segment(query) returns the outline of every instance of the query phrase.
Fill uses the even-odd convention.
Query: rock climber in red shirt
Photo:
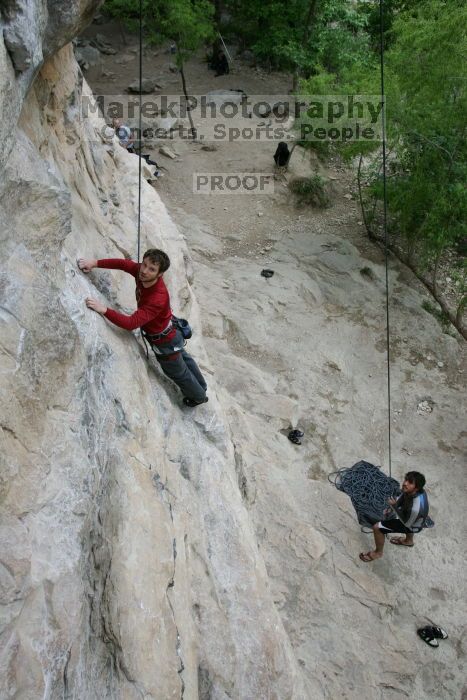
[[[139,327],[151,346],[162,369],[180,388],[184,396],[183,401],[185,405],[193,407],[208,401],[206,394],[207,385],[195,361],[184,349],[184,339],[179,330],[173,325],[169,294],[162,277],[170,265],[170,260],[166,253],[158,249],[150,249],[144,254],[142,264],[124,259],[78,259],[78,268],[86,274],[96,267],[101,268],[123,270],[136,278],[136,292],[137,310],[130,316],[118,312],[90,297],[86,299],[87,307],[100,314],[119,327],[131,331]]]

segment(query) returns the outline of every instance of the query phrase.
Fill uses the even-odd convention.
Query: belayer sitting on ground
[[[183,404],[192,407],[209,401],[206,395],[207,385],[195,361],[184,349],[184,340],[182,335],[173,323],[169,294],[163,279],[163,275],[170,265],[170,260],[166,253],[158,249],[150,249],[144,254],[142,264],[124,259],[78,259],[78,268],[87,274],[96,267],[123,270],[136,278],[136,290],[137,310],[130,316],[118,312],[91,298],[86,299],[87,307],[106,317],[109,321],[122,328],[130,331],[140,327],[145,337],[151,345],[157,359],[164,373],[178,385],[184,396]]]
[[[161,177],[162,174],[156,161],[151,160],[150,154],[141,154],[140,149],[139,151],[135,150],[135,140],[129,127],[123,123],[122,119],[118,118],[113,118],[112,123],[116,135],[119,140],[119,145],[126,149],[129,153],[137,155],[144,160],[149,165],[154,165],[156,169],[153,177]]]
[[[375,543],[375,550],[366,553],[362,552],[359,556],[362,561],[369,562],[382,557],[385,541],[385,535],[389,533],[402,533],[406,537],[390,537],[390,543],[407,547],[414,547],[413,534],[420,532],[425,525],[428,514],[428,499],[424,487],[426,482],[423,474],[415,471],[406,473],[402,486],[402,494],[396,499],[388,499],[390,508],[385,511],[384,516],[393,516],[373,524],[373,531]]]

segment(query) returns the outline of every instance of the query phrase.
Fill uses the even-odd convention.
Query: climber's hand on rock
[[[107,307],[97,300],[89,297],[85,300],[87,307],[93,310],[102,315],[106,313],[107,309]]]
[[[97,260],[95,259],[91,259],[79,258],[77,262],[78,266],[81,271],[85,273],[89,273],[93,268],[97,267]]]

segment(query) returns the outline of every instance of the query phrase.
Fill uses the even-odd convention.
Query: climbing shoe
[[[291,430],[288,435],[288,439],[295,444],[300,445],[301,445],[301,440],[299,439],[305,436],[303,432],[297,429],[293,430]]]
[[[184,405],[188,406],[189,407],[195,407],[204,403],[208,402],[208,397],[205,397],[203,400],[199,401],[186,397],[184,397],[183,400]]]
[[[298,429],[294,429],[290,431],[289,435],[291,435],[300,438],[304,436],[304,432]]]
[[[433,648],[439,648],[439,643],[436,639],[431,632],[431,627],[424,627],[426,628],[421,628],[417,630],[418,636],[428,645]]]
[[[301,445],[302,444],[300,438],[294,436],[290,437],[289,435],[289,440],[293,443],[299,445]]]

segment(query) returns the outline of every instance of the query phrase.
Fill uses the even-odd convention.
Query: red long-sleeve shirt
[[[136,292],[137,310],[129,316],[108,308],[105,314],[106,318],[117,326],[130,331],[140,327],[149,334],[158,334],[166,329],[172,317],[169,294],[162,277],[157,280],[155,284],[149,287],[144,287],[139,279],[140,264],[126,259],[101,259],[97,261],[98,268],[115,269],[122,270],[132,275],[136,281]],[[175,336],[176,330],[172,329],[169,333],[157,342],[165,342]]]

